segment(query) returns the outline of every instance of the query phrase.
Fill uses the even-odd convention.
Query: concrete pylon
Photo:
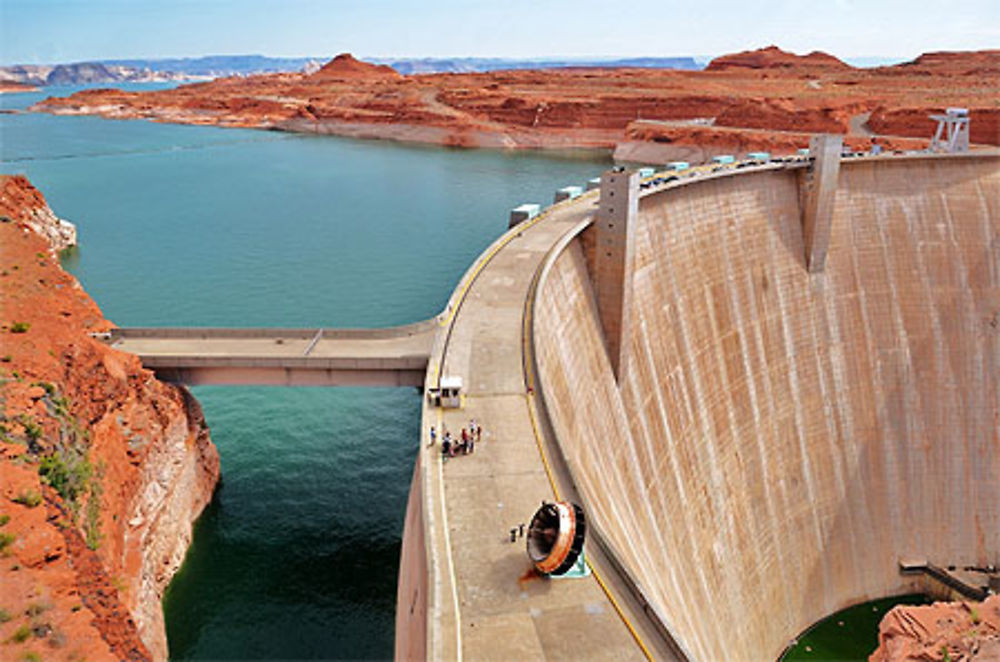
[[[616,380],[621,383],[627,363],[627,343],[630,325],[629,316],[634,258],[634,226],[638,211],[639,173],[613,169],[605,172],[601,177],[600,202],[595,224],[596,240],[593,280],[598,311],[604,333],[609,358]]]
[[[822,134],[811,138],[809,151],[813,162],[801,181],[800,190],[802,217],[803,239],[807,269],[814,273],[823,271],[829,243],[835,199],[838,183],[842,135]]]

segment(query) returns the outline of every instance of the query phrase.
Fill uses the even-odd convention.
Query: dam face
[[[798,172],[774,170],[690,183],[642,197],[634,224],[635,254],[625,362],[618,381],[613,373],[594,297],[587,233],[566,245],[538,285],[534,324],[534,344],[541,394],[564,458],[592,523],[680,648],[692,659],[775,659],[794,636],[824,616],[854,603],[913,590],[916,585],[898,571],[900,559],[920,558],[942,566],[1000,565],[1000,160],[995,156],[888,158],[842,162],[825,265],[813,274],[805,267]]]

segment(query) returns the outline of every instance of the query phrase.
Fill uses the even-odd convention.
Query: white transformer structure
[[[931,151],[947,152],[948,153],[965,152],[969,151],[969,112],[967,108],[948,108],[945,115],[931,115],[930,119],[936,120],[938,125],[930,146]]]

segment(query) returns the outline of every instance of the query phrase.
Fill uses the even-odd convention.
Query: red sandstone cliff
[[[936,603],[926,606],[898,606],[887,613],[880,624],[879,647],[869,658],[869,662],[928,662],[965,661],[994,662],[1000,659],[1000,596],[992,596],[981,603]]]
[[[609,149],[630,138],[625,134],[632,122],[711,120],[715,127],[768,132],[832,132],[864,137],[874,134],[929,139],[935,126],[924,116],[945,106],[966,106],[972,110],[972,141],[998,145],[996,90],[1000,89],[1000,52],[930,54],[909,65],[858,70],[820,52],[801,57],[773,48],[718,58],[707,71],[635,69],[589,69],[531,70],[401,76],[389,68],[363,63],[344,53],[313,74],[278,74],[225,79],[142,93],[92,89],[63,99],[48,99],[33,108],[38,111],[197,124],[266,128],[472,147],[535,148],[579,147]],[[762,148],[777,152],[788,140],[777,133],[772,142],[752,140]]]
[[[24,177],[0,177],[0,493],[0,643],[0,659],[15,659],[34,651],[47,660],[164,660],[167,656],[161,597],[168,581],[179,566],[190,541],[192,523],[210,499],[219,475],[218,456],[197,403],[182,389],[159,382],[133,356],[113,350],[88,335],[111,327],[73,277],[62,271],[47,240],[31,227],[41,218],[54,218],[41,195]]]

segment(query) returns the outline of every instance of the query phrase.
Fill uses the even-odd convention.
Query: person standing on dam
[[[430,437],[429,447],[433,447],[436,442],[436,431],[434,426],[432,425],[429,432],[429,439]]]

